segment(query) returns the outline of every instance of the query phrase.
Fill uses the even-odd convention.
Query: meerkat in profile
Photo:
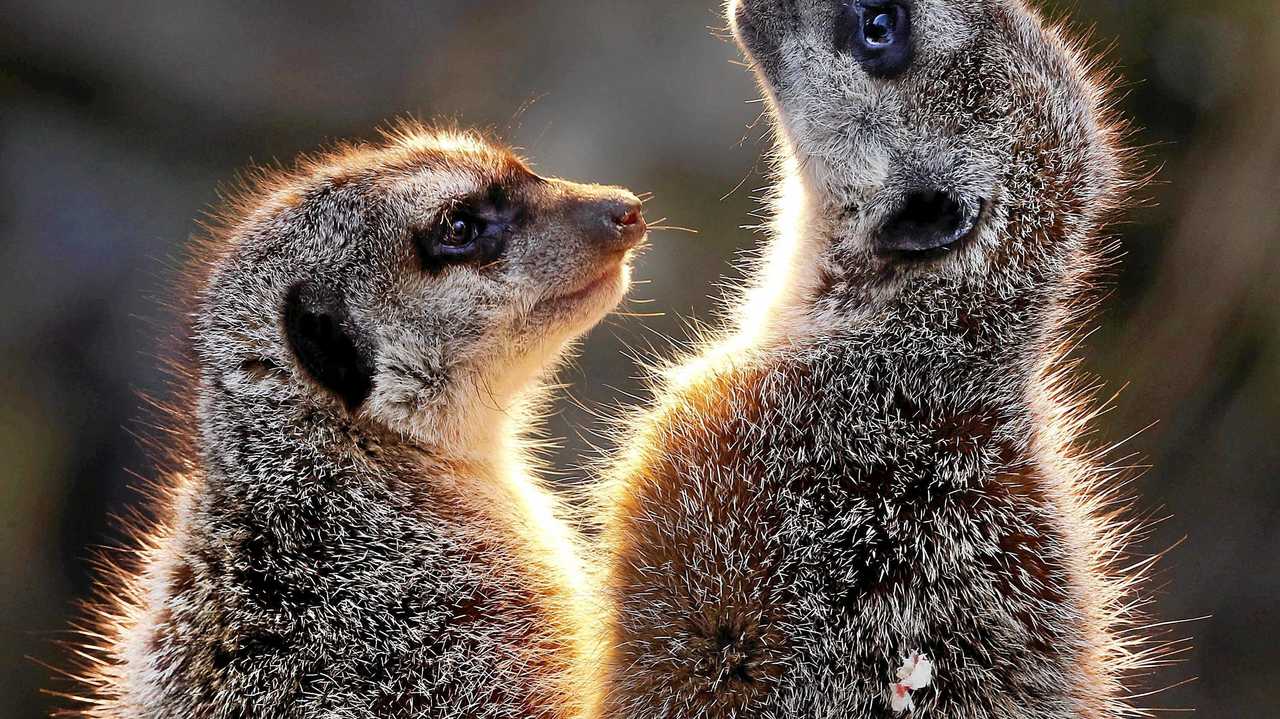
[[[758,77],[776,130],[778,181],[773,238],[741,303],[739,324],[669,369],[651,406],[620,439],[623,450],[608,474],[603,510],[609,651],[601,682],[602,717],[637,719],[890,717],[905,712],[942,719],[1039,719],[1125,716],[1125,677],[1144,657],[1131,628],[1134,576],[1114,564],[1127,526],[1112,514],[1104,467],[1078,444],[1087,412],[1064,357],[1091,298],[1090,279],[1106,255],[1098,229],[1126,189],[1119,138],[1101,87],[1077,47],[1020,0],[736,0],[727,7],[732,29]]]
[[[192,449],[168,488],[163,520],[148,533],[136,571],[127,571],[103,608],[84,717],[246,719],[253,717],[558,719],[578,716],[582,689],[572,672],[585,641],[586,590],[571,534],[557,517],[557,505],[528,470],[524,441],[527,401],[566,346],[615,307],[629,283],[629,256],[646,232],[637,198],[623,190],[541,178],[512,153],[471,134],[413,127],[389,135],[380,146],[354,146],[302,162],[296,170],[263,180],[236,205],[207,248],[193,306]]]

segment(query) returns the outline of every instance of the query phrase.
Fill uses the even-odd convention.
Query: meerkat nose
[[[580,216],[584,228],[593,243],[612,249],[629,249],[640,242],[647,231],[647,225],[644,219],[640,200],[629,192],[620,192],[608,198],[596,200],[586,203]]]
[[[644,238],[648,228],[639,201],[634,199],[634,204],[629,204],[626,212],[619,217],[615,216],[615,220],[623,243],[628,247],[632,247],[640,243]]]

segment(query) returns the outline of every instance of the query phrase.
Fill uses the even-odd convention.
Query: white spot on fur
[[[905,659],[903,665],[897,670],[895,682],[891,683],[889,693],[891,707],[895,713],[900,714],[913,711],[914,707],[912,692],[926,687],[931,684],[933,676],[933,665],[924,654],[915,653]]]

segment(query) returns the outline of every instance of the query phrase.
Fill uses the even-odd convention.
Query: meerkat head
[[[1040,274],[1040,279],[1072,264],[1118,181],[1112,128],[1104,119],[1102,93],[1074,48],[1019,0],[730,0],[727,12],[736,38],[749,57],[773,114],[781,157],[780,234],[792,233],[792,264],[804,265],[790,276],[796,302],[861,311],[910,296],[912,287],[952,287]]]
[[[251,402],[300,400],[310,414],[317,409],[377,422],[424,442],[461,448],[485,443],[502,424],[501,415],[556,360],[565,345],[594,325],[621,300],[629,281],[629,256],[646,235],[638,198],[624,190],[539,177],[517,156],[472,134],[433,132],[414,127],[392,134],[383,146],[350,148],[305,162],[294,174],[268,179],[241,204],[207,259],[211,272],[196,306],[196,349],[200,364],[202,399]]]

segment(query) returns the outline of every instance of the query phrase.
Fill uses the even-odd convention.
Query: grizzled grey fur
[[[893,77],[873,77],[835,37],[854,0],[734,0],[727,8],[734,32],[758,75],[776,131],[778,184],[772,240],[737,306],[739,322],[666,370],[652,407],[625,430],[603,499],[604,541],[613,558],[604,580],[613,609],[603,715],[612,719],[838,719],[893,716],[888,693],[904,657],[920,651],[934,661],[934,682],[915,694],[915,716],[943,719],[1098,719],[1128,714],[1123,678],[1146,657],[1131,643],[1134,580],[1114,562],[1129,526],[1114,518],[1106,483],[1112,474],[1077,443],[1089,411],[1064,359],[1091,299],[1091,279],[1106,255],[1099,225],[1123,196],[1121,151],[1098,84],[1074,47],[1019,0],[918,0],[859,4],[910,8],[914,54],[911,64]],[[944,197],[977,221],[964,239],[923,253],[884,249],[884,230],[917,197]]]
[[[377,718],[558,719],[579,715],[581,686],[573,676],[585,590],[572,536],[556,516],[556,503],[524,469],[528,397],[569,342],[613,308],[627,285],[627,252],[643,235],[637,200],[625,191],[537,177],[516,156],[471,134],[404,126],[379,146],[353,146],[303,162],[297,170],[264,178],[232,207],[203,250],[194,281],[192,403],[175,407],[177,425],[194,425],[190,452],[162,485],[161,521],[141,534],[137,562],[107,587],[85,676],[84,716],[119,719]],[[503,224],[492,234],[502,251],[482,264],[441,265],[427,246],[463,206]]]

